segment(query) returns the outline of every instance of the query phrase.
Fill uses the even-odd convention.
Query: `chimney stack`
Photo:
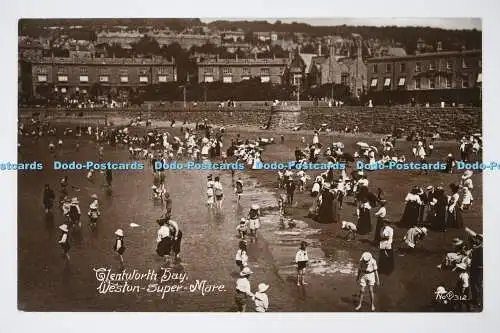
[[[322,45],[320,41],[318,48],[318,56],[321,56],[322,54]]]

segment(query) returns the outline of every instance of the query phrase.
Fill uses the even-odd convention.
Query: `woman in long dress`
[[[370,233],[372,229],[370,213],[371,207],[368,201],[365,199],[364,201],[360,203],[357,209],[358,222],[357,225],[357,233],[360,235],[365,235]]]
[[[406,205],[400,223],[400,227],[412,227],[418,224],[419,220],[420,212],[420,207],[422,203],[419,194],[419,188],[415,187],[407,195],[405,199]]]
[[[436,188],[435,194],[435,200],[433,200],[433,215],[431,220],[432,230],[444,232],[446,230],[446,226],[448,199],[444,192],[443,188],[440,186]]]
[[[460,187],[455,184],[451,184],[450,187],[452,194],[449,201],[448,205],[447,214],[447,226],[451,228],[455,228],[459,229],[463,228],[463,222],[461,214],[460,206],[459,199],[460,201],[459,191]]]
[[[340,195],[340,191],[336,190],[333,191],[332,211],[332,222],[334,223],[338,223],[340,220],[340,204],[338,200],[338,196]]]
[[[332,212],[333,214],[333,206],[334,196],[330,189],[331,188],[329,183],[324,183],[323,190],[320,196],[320,203],[317,220],[321,223],[332,223],[333,219]]]

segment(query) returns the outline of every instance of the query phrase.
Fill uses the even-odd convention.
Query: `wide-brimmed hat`
[[[462,179],[467,179],[471,177],[473,175],[473,171],[471,170],[466,170],[462,176]]]
[[[420,227],[422,228],[417,228],[425,235],[427,235],[428,231],[429,230],[425,227]]]
[[[68,226],[65,224],[63,224],[59,226],[60,227],[58,228],[64,232],[68,232],[69,230],[68,231]]]
[[[252,204],[251,207],[251,209],[256,210],[258,210],[260,208],[259,205],[255,204]]]
[[[74,197],[71,199],[71,203],[74,204],[78,204],[79,202],[77,197]]]
[[[266,292],[269,288],[269,285],[268,285],[264,283],[260,283],[258,286],[258,292],[262,293]]]
[[[457,237],[453,239],[452,242],[454,246],[458,246],[463,244],[464,242],[464,241]]]
[[[151,188],[151,189],[155,190],[153,189],[157,189],[158,188],[154,185],[152,185]]]
[[[426,187],[426,190],[430,190],[434,189],[434,186],[430,185]]]
[[[300,245],[303,246],[308,246],[309,245],[307,241],[301,241]]]
[[[97,194],[92,194],[91,197],[93,199],[98,199],[98,198]]]
[[[240,276],[247,276],[253,274],[253,272],[249,269],[251,268],[246,267],[245,266],[241,272],[240,271]]]
[[[98,208],[98,206],[96,202],[92,202],[89,207],[89,208],[94,210]]]
[[[67,196],[66,195],[63,199],[64,202],[71,202],[71,199]]]
[[[445,288],[442,286],[438,286],[436,289],[435,293],[438,294],[445,294],[447,292]]]
[[[463,263],[459,263],[455,266],[454,270],[458,269],[467,270],[467,266],[466,264],[462,262]]]
[[[123,237],[124,235],[124,234],[122,229],[118,229],[115,231],[115,235],[120,236],[118,237]]]
[[[452,157],[454,156],[450,153],[446,156],[451,157]]]
[[[246,220],[243,216],[240,220],[240,223],[245,222],[246,222]]]
[[[367,262],[371,260],[373,257],[371,253],[369,252],[364,252],[361,257],[360,260],[361,261]]]

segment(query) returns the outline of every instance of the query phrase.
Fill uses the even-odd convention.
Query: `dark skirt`
[[[432,217],[432,229],[436,231],[444,231],[446,228],[447,212],[446,205],[436,205],[434,209],[434,213]]]
[[[44,205],[45,209],[51,209],[53,206],[53,200],[46,200],[48,201],[44,201]]]
[[[368,210],[361,210],[357,225],[357,233],[360,235],[365,235],[371,232],[372,228],[371,223],[370,211]]]
[[[244,267],[242,261],[240,260],[235,260],[236,265],[241,269],[239,270],[243,270]]]
[[[451,214],[448,210],[447,215],[447,227],[452,228],[460,229],[463,228],[463,221],[461,213],[461,211],[458,207],[458,205],[457,205],[452,213]]]
[[[67,242],[66,243],[62,243],[60,244],[61,248],[65,251],[63,252],[68,252],[70,248],[70,244]]]
[[[179,233],[177,239],[172,241],[172,250],[176,255],[180,253],[181,251],[182,232],[183,231],[179,231]]]
[[[156,251],[159,256],[162,256],[169,255],[171,251],[172,243],[171,239],[169,237],[165,237],[158,243]]]
[[[379,217],[377,217],[376,228],[375,227],[374,241],[375,243],[379,243],[381,239],[381,234],[380,236],[382,225],[383,227],[383,218]]]
[[[236,290],[235,301],[239,311],[241,311],[243,307],[247,302],[247,294]]]
[[[307,261],[298,261],[297,264],[297,270],[301,270],[305,269],[307,265]]]
[[[215,195],[215,199],[218,201],[221,201],[223,197],[223,194],[219,194],[221,195]]]
[[[381,250],[383,249],[380,250],[379,263],[378,270],[380,274],[390,275],[393,272],[394,268],[394,254],[393,249]]]
[[[411,227],[418,225],[419,221],[420,211],[420,205],[416,202],[409,201],[406,205],[404,211],[402,218],[400,222],[400,226],[412,228]]]

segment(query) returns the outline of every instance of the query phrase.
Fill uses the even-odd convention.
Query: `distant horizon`
[[[243,17],[239,18],[199,18],[204,23],[210,23],[216,21],[266,21],[272,24],[279,20],[284,23],[290,23],[295,22],[308,24],[312,26],[337,26],[341,25],[356,26],[372,26],[381,27],[386,26],[409,27],[423,27],[440,28],[448,30],[477,30],[482,31],[482,23],[480,18],[248,18]]]

